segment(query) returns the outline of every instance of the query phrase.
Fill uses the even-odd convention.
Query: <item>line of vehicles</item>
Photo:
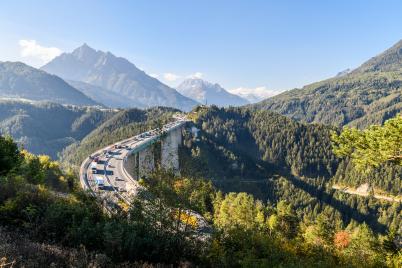
[[[165,125],[161,128],[159,128],[142,133],[130,139],[122,141],[104,149],[101,153],[98,153],[89,157],[92,160],[89,167],[91,171],[92,178],[98,190],[103,190],[105,186],[105,178],[99,174],[98,164],[102,164],[101,161],[101,157],[109,158],[114,156],[114,150],[125,149],[130,149],[130,146],[125,143],[132,143],[137,141],[141,141],[151,137],[160,136],[166,133],[173,128],[182,124],[185,119],[177,118],[178,120],[174,122],[169,123]],[[120,179],[116,177],[116,182]],[[110,164],[109,167],[113,168]]]
[[[103,150],[101,154],[91,155],[89,158],[92,160],[89,167],[91,171],[92,177],[90,174],[90,178],[92,178],[94,182],[97,189],[102,191],[105,187],[105,178],[101,175],[95,175],[100,173],[98,168],[98,164],[104,164],[106,163],[101,163],[101,158],[102,154],[105,158],[109,158],[112,157],[114,153],[113,150],[126,149],[130,147],[121,143],[115,144],[112,146]],[[114,168],[111,164],[107,164],[107,167]],[[117,181],[121,180],[117,177],[116,178],[115,177],[116,181]]]

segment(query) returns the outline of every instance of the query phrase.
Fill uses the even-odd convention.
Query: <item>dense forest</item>
[[[159,264],[187,267],[198,266],[213,267],[361,267],[362,262],[367,267],[399,267],[402,263],[402,253],[398,250],[394,241],[396,235],[394,231],[379,236],[366,224],[350,224],[344,227],[342,222],[331,221],[326,213],[320,213],[314,222],[303,221],[298,216],[293,205],[283,200],[275,205],[263,202],[246,193],[222,193],[206,180],[179,176],[160,171],[140,181],[144,188],[127,209],[122,209],[115,214],[106,214],[97,200],[81,191],[73,174],[63,172],[58,163],[45,156],[37,156],[20,150],[10,137],[0,137],[0,256],[3,263],[13,263],[17,266],[34,267],[60,266],[93,267],[127,267],[131,266],[150,267]],[[209,227],[201,231],[196,230],[198,222],[189,211],[202,215]]]
[[[372,196],[364,197],[346,194],[332,189],[332,185],[338,183],[344,186],[358,186],[364,183],[369,183],[377,189],[389,194],[399,194],[402,180],[401,167],[397,165],[383,164],[370,172],[364,173],[357,170],[348,158],[340,159],[332,152],[331,132],[340,130],[316,124],[303,124],[268,111],[255,111],[244,108],[230,108],[224,109],[212,107],[199,109],[197,113],[193,113],[194,126],[200,130],[196,139],[190,130],[185,133],[184,145],[181,151],[181,163],[184,175],[211,179],[218,188],[226,192],[237,192],[246,191],[263,200],[275,204],[281,200],[286,200],[292,204],[298,217],[313,222],[320,213],[328,213],[332,221],[339,221],[346,225],[366,222],[377,232],[385,232],[390,227],[401,231],[402,204],[379,201]]]

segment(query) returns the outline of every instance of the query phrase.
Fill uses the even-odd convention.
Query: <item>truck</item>
[[[92,174],[96,174],[97,172],[97,162],[93,161],[92,163],[91,161],[90,169],[91,167]]]
[[[103,189],[104,185],[105,187],[104,182],[104,178],[103,178],[99,176],[95,176],[95,183],[98,189]]]

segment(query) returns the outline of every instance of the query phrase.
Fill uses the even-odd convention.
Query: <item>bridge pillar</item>
[[[128,155],[124,163],[123,162],[124,167],[129,174],[130,174],[132,178],[137,180],[139,177],[139,153],[136,153]]]
[[[148,175],[154,170],[155,166],[154,155],[153,150],[153,146],[149,146],[143,150],[139,152],[139,158],[138,162],[139,168],[139,174],[138,174],[140,178]]]
[[[162,138],[161,151],[161,164],[162,168],[166,170],[170,170],[177,174],[179,173],[179,154],[178,150],[180,145],[181,145],[182,140],[181,133],[181,128],[177,128],[177,129],[170,131],[167,136],[163,139]]]

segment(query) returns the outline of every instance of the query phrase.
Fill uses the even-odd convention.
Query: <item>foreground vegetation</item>
[[[58,163],[45,156],[37,156],[19,150],[11,139],[1,137],[0,180],[0,237],[0,257],[5,257],[10,261],[17,260],[17,265],[38,266],[66,266],[70,265],[87,266],[95,264],[103,267],[134,265],[140,266],[147,262],[188,266],[197,265],[215,267],[287,267],[291,266],[306,267],[360,267],[363,262],[366,267],[397,267],[401,265],[402,255],[393,242],[396,233],[390,232],[384,236],[378,236],[365,224],[350,224],[346,226],[341,222],[330,221],[325,213],[319,214],[315,223],[307,222],[298,217],[291,204],[281,201],[276,205],[266,204],[245,193],[232,193],[224,194],[214,188],[210,182],[182,177],[159,171],[141,182],[147,190],[134,199],[128,210],[112,215],[105,214],[98,201],[77,189],[74,175],[60,171]],[[199,232],[187,217],[178,217],[178,213],[188,213],[193,210],[206,218],[209,228]]]

